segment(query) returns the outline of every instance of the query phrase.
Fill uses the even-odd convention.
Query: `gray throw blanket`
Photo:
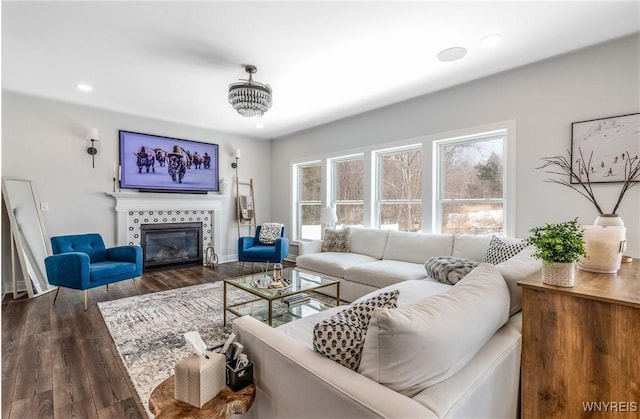
[[[433,278],[443,283],[454,285],[467,274],[480,264],[477,262],[460,258],[445,256],[431,257],[425,264],[425,268],[429,277]]]

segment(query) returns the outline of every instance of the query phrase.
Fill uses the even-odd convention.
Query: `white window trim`
[[[363,200],[342,200],[338,201],[336,198],[337,182],[335,175],[335,164],[342,162],[363,159],[363,179],[365,191],[366,191],[366,161],[364,153],[358,153],[356,154],[344,155],[335,158],[327,159],[328,175],[329,181],[326,183],[331,186],[327,192],[328,197],[327,200],[327,204],[322,207],[327,206],[333,207],[339,204],[359,204],[363,205],[363,226],[364,224],[364,212],[366,212],[366,206],[365,202],[366,192],[363,193]]]
[[[292,238],[292,242],[296,242],[307,239],[301,238],[300,211],[300,207],[302,203],[300,200],[300,171],[302,168],[316,166],[320,164],[321,166],[321,172],[324,172],[322,168],[323,162],[320,160],[311,160],[309,161],[304,161],[296,163],[292,163],[291,167],[292,169],[292,202],[291,200],[292,206],[291,210],[292,212],[292,224],[293,228],[291,234]],[[323,187],[324,189],[323,183],[324,173],[321,177],[321,199],[320,204],[322,208]],[[303,201],[306,202],[316,202],[314,201]]]
[[[411,144],[377,150],[372,153],[375,164],[375,172],[373,177],[374,181],[375,189],[374,199],[372,203],[372,218],[369,223],[375,228],[381,228],[380,222],[381,214],[381,204],[388,204],[415,203],[424,206],[424,188],[422,188],[421,199],[395,200],[382,200],[382,177],[381,161],[383,156],[391,155],[411,151],[421,151],[422,171],[424,173],[424,159],[422,143]],[[421,228],[424,229],[424,219],[421,218]],[[424,183],[424,175],[422,180]]]
[[[506,130],[504,143],[506,160],[505,169],[505,177],[503,187],[503,196],[505,216],[505,234],[509,237],[513,237],[515,233],[516,207],[516,120],[508,120],[492,123],[410,138],[363,146],[356,149],[351,149],[330,153],[319,154],[291,160],[291,225],[297,228],[298,222],[297,198],[298,190],[297,167],[300,165],[318,163],[322,164],[321,206],[327,206],[330,202],[327,185],[329,175],[327,165],[327,160],[363,154],[365,175],[364,182],[364,226],[379,228],[377,221],[380,217],[376,214],[377,202],[377,161],[376,154],[384,151],[406,147],[410,148],[420,143],[422,147],[422,231],[426,233],[435,232],[440,229],[436,221],[435,201],[437,184],[436,168],[437,160],[437,148],[436,141],[464,137],[493,131]],[[292,243],[299,241],[299,231],[292,235]]]
[[[503,224],[505,236],[514,238],[515,232],[515,222],[516,218],[515,209],[516,165],[515,161],[516,155],[516,125],[515,120],[510,120],[442,134],[431,140],[431,147],[423,147],[430,150],[432,165],[432,170],[428,171],[430,179],[423,179],[423,189],[427,185],[431,185],[431,190],[427,196],[431,196],[430,214],[426,215],[432,220],[430,232],[441,233],[441,223],[438,198],[441,178],[438,173],[440,169],[438,159],[440,145],[445,143],[462,142],[500,134],[503,138],[503,154],[505,161],[503,176],[503,199],[502,197],[504,215]],[[487,202],[486,199],[480,202]],[[423,207],[423,217],[425,212]]]

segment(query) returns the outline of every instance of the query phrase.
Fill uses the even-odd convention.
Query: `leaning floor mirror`
[[[13,288],[14,298],[20,295],[20,291],[26,289],[29,298],[38,296],[57,288],[48,283],[44,261],[51,252],[42,215],[40,211],[40,204],[34,184],[29,180],[10,178],[2,178],[2,192],[8,215],[11,231],[11,255]],[[24,279],[24,288],[19,280],[20,270]],[[20,265],[19,270],[15,263],[16,255]]]

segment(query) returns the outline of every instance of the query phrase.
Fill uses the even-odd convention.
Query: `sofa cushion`
[[[411,398],[425,388],[447,379],[463,367],[509,318],[509,292],[506,284],[496,268],[488,264],[481,264],[457,284],[444,293],[428,297],[411,306],[395,309],[379,309],[373,312],[365,340],[359,371],[363,375]],[[421,362],[414,362],[418,356]]]
[[[425,234],[412,232],[390,231],[383,257],[386,260],[396,260],[422,264],[431,257],[436,256],[451,256],[453,245],[453,239],[452,235],[436,234]]]
[[[396,290],[400,291],[397,303],[399,308],[414,304],[419,301],[428,296],[448,291],[452,286],[433,281],[417,280],[408,280],[374,291],[354,301],[353,304],[361,302],[381,293]],[[315,324],[320,322],[347,308],[349,306],[339,306],[323,311],[315,313],[277,327],[278,332],[295,339],[305,344],[309,349],[313,349],[312,340],[312,331]]]
[[[484,260],[488,246],[492,238],[491,235],[454,234],[453,239],[453,249],[452,256],[480,262]]]
[[[410,280],[425,279],[427,275],[422,264],[413,263],[394,260],[384,260],[380,261],[375,261],[368,263],[355,265],[348,268],[344,271],[344,279],[352,282],[369,285],[377,288],[381,288],[401,281]]]
[[[541,278],[542,261],[534,258],[533,254],[536,250],[534,246],[529,246],[513,257],[503,262],[496,265],[496,267],[503,277],[509,289],[511,299],[510,310],[510,316],[522,310],[522,288],[516,284],[520,281],[528,279],[537,279]]]
[[[351,252],[369,256],[378,259],[382,259],[385,249],[387,243],[387,239],[389,231],[385,230],[364,228],[354,227],[350,227],[351,235]]]
[[[426,271],[429,277],[446,284],[454,285],[479,264],[479,262],[477,262],[465,259],[447,256],[431,257],[424,265]]]
[[[313,329],[313,347],[316,351],[350,369],[357,371],[360,361],[362,348],[372,312],[378,308],[397,308],[398,290],[392,291],[379,294],[351,306],[329,318],[316,324]]]
[[[340,230],[330,229],[325,229],[324,238],[322,244],[322,252],[350,252],[350,232],[349,228]]]
[[[345,270],[353,266],[375,261],[378,261],[373,257],[356,253],[325,252],[315,253],[298,256],[296,259],[296,267],[313,271],[336,277],[343,278]]]
[[[492,236],[491,240],[487,249],[483,262],[489,263],[496,265],[509,259],[517,254],[527,246],[522,240],[512,241],[505,241],[496,236]]]

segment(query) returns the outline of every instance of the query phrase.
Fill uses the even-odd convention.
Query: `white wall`
[[[3,91],[2,98],[2,176],[30,179],[35,182],[41,201],[49,203],[49,212],[43,213],[49,236],[90,232],[100,232],[108,245],[114,245],[116,237],[115,199],[106,194],[113,191],[114,163],[118,162],[119,145],[118,133],[120,129],[220,144],[220,176],[234,186],[234,171],[231,167],[231,151],[237,147],[243,152],[239,164],[239,176],[242,182],[254,178],[258,222],[270,221],[271,171],[270,164],[270,146],[269,142],[200,128],[39,98]],[[222,261],[237,259],[237,236],[235,187],[231,188],[223,200],[222,229],[221,233],[222,249],[215,249]],[[100,134],[100,141],[96,143],[95,169],[92,168],[91,157],[86,151],[90,143],[83,138],[86,127],[97,127]],[[3,237],[3,250],[9,247]]]
[[[548,176],[536,167],[540,167],[542,157],[563,154],[571,147],[571,122],[640,112],[640,35],[623,38],[489,77],[277,139],[272,142],[273,169],[272,179],[283,186],[272,190],[272,214],[274,218],[291,221],[290,162],[310,157],[416,137],[427,136],[501,121],[516,120],[516,237],[526,237],[531,227],[549,222],[559,222],[578,217],[581,223],[592,224],[597,215],[594,206],[578,194],[563,186],[542,182]],[[628,192],[619,213],[627,225],[628,255],[640,258],[640,185]],[[601,204],[611,212],[621,184],[594,184],[594,189]]]

